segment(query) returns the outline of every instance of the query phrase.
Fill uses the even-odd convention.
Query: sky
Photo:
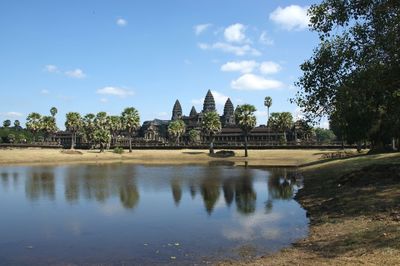
[[[301,75],[300,64],[311,57],[313,49],[318,43],[318,35],[308,29],[307,7],[319,1],[213,0],[173,0],[111,1],[79,0],[58,1],[5,0],[0,2],[0,88],[1,94],[0,121],[19,119],[23,125],[29,112],[38,112],[47,116],[52,105],[58,108],[57,123],[63,130],[66,112],[76,111],[82,114],[105,111],[111,115],[119,115],[125,107],[135,107],[140,112],[141,122],[155,118],[170,119],[174,102],[179,98],[184,114],[188,115],[192,106],[201,111],[204,97],[209,89],[213,92],[219,113],[222,114],[224,103],[229,96],[234,105],[248,103],[256,106],[258,124],[266,124],[266,109],[263,103],[265,95],[272,97],[273,103],[270,112],[290,111],[297,117],[301,114],[298,108],[288,100],[298,91],[294,83]]]

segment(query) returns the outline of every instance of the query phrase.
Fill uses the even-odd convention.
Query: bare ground
[[[236,157],[222,158],[210,157],[207,150],[192,150],[188,149],[178,150],[135,150],[131,153],[126,151],[122,154],[118,154],[108,151],[103,153],[93,150],[77,150],[71,153],[67,150],[47,149],[0,149],[0,164],[25,164],[29,163],[40,164],[81,163],[129,162],[143,164],[206,164],[211,162],[220,160],[233,162],[239,164],[247,163],[254,166],[299,166],[305,164],[310,164],[326,160],[327,155],[337,153],[337,150],[281,150],[277,149],[269,150],[249,150],[249,157],[244,157],[244,150],[234,150]],[[354,151],[349,152],[354,154]]]

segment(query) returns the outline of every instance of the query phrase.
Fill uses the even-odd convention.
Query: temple
[[[203,109],[199,113],[193,105],[188,116],[184,115],[179,100],[176,100],[172,110],[171,120],[161,120],[157,119],[150,121],[145,121],[140,131],[139,138],[142,137],[144,141],[153,142],[157,142],[164,143],[168,142],[168,126],[171,121],[179,119],[183,120],[186,126],[186,132],[183,138],[183,143],[188,142],[188,132],[193,129],[201,130],[202,121],[204,113],[212,111],[217,112],[216,107],[215,100],[211,91],[208,90],[203,103]],[[222,128],[222,132],[215,137],[215,144],[234,146],[243,144],[243,134],[240,128],[236,127],[235,120],[235,108],[230,98],[228,98],[224,106],[223,113],[220,117]],[[284,136],[284,132],[277,132],[272,130],[264,125],[260,125],[252,130],[249,136],[249,143],[260,144],[270,142],[278,142]],[[288,140],[292,140],[294,139],[291,132],[287,132]],[[200,142],[204,142],[207,141],[207,137],[201,136]]]
[[[144,122],[136,134],[133,141],[133,145],[137,147],[164,147],[176,146],[175,142],[170,140],[168,133],[168,126],[172,121],[180,119],[184,121],[185,125],[185,133],[181,138],[179,146],[202,147],[207,147],[209,141],[207,136],[201,134],[201,130],[203,117],[206,112],[217,111],[215,101],[212,92],[208,90],[203,103],[203,108],[199,113],[193,105],[188,116],[184,114],[179,100],[176,100],[173,106],[170,120],[166,120],[156,119]],[[310,137],[304,134],[301,121],[297,121],[292,128],[283,133],[272,129],[264,125],[260,125],[254,128],[248,136],[249,147],[253,147],[278,146],[283,144],[282,139],[287,138],[284,142],[291,145],[306,144]],[[230,97],[225,102],[223,113],[220,117],[222,128],[221,132],[215,136],[214,143],[218,148],[233,148],[243,146],[244,140],[243,132],[236,126],[235,119],[235,109]],[[60,132],[57,134],[60,142],[64,147],[69,147],[71,142],[71,134],[68,132]],[[114,146],[128,147],[128,139],[125,132],[121,132],[117,139],[112,141]],[[189,137],[189,132],[193,129],[198,130],[200,133],[196,142],[191,141]],[[84,148],[89,148],[91,144],[85,143],[81,136],[77,136],[77,147]]]

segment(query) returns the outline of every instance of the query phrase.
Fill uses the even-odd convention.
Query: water
[[[103,165],[28,166],[0,167],[0,265],[69,264],[186,264],[203,263],[227,258],[236,259],[274,252],[307,235],[308,222],[305,212],[292,197],[302,185],[297,172],[284,169],[271,169],[267,170],[228,166],[148,166],[125,164],[107,164]]]

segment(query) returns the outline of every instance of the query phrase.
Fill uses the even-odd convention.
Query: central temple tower
[[[214,112],[216,111],[215,102],[214,98],[210,90],[208,90],[208,91],[205,98],[203,106],[203,113],[210,112]]]

